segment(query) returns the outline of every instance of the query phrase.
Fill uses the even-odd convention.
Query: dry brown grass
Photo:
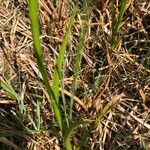
[[[89,14],[88,31],[82,60],[80,76],[78,77],[77,92],[75,99],[75,104],[74,113],[84,119],[92,120],[97,112],[100,112],[104,107],[112,98],[116,97],[122,93],[125,95],[120,103],[111,110],[102,120],[90,136],[84,149],[99,150],[111,150],[113,149],[120,150],[134,149],[132,150],[143,149],[147,146],[147,149],[150,149],[150,118],[149,114],[150,110],[150,46],[149,42],[150,38],[150,1],[128,0],[128,4],[126,8],[123,25],[120,32],[119,45],[117,51],[111,51],[110,41],[111,39],[111,17],[109,0],[105,1],[94,1],[92,9]],[[43,133],[29,135],[25,131],[20,142],[11,131],[21,132],[24,125],[32,130],[32,125],[28,123],[27,117],[23,118],[22,123],[13,122],[13,118],[17,118],[18,104],[14,102],[7,96],[3,90],[0,91],[0,98],[1,120],[6,119],[7,121],[0,123],[0,135],[5,136],[9,142],[3,139],[0,145],[3,149],[8,149],[9,145],[13,147],[13,143],[22,149],[35,149],[39,150],[54,149],[62,149],[62,142],[54,129],[52,123],[54,119],[53,113],[47,101],[47,94],[42,85],[39,81],[40,77],[33,54],[32,42],[28,16],[28,8],[26,0],[0,0],[0,75],[8,79],[17,93],[22,93],[24,97],[24,102],[27,109],[27,113],[34,115],[34,104],[31,102],[39,98],[42,112],[41,122],[43,129]],[[55,62],[55,59],[58,54],[58,50],[62,41],[68,19],[68,10],[75,6],[71,1],[54,4],[54,2],[49,0],[40,0],[40,20],[42,36],[41,37],[46,67],[50,77],[51,78]],[[83,14],[78,14],[68,46],[68,51],[66,55],[66,68],[64,71],[64,77],[65,93],[66,97],[71,97],[70,91],[73,73],[72,62],[74,56],[77,44],[77,38],[79,35],[82,22],[80,18]],[[82,131],[72,138],[75,145],[82,136]],[[3,110],[9,113],[2,113]]]

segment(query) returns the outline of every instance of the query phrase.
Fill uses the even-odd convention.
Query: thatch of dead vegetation
[[[65,35],[72,10],[78,5],[78,10],[74,18],[74,22],[70,33],[63,62],[62,73],[62,84],[59,88],[60,93],[59,97],[62,115],[66,122],[70,125],[67,119],[67,112],[70,108],[70,102],[73,101],[72,110],[72,124],[78,124],[71,137],[72,149],[75,149],[79,144],[84,134],[89,133],[89,135],[80,148],[81,149],[96,150],[150,150],[150,4],[149,0],[126,0],[125,7],[125,11],[119,23],[119,31],[115,33],[113,21],[113,17],[117,17],[120,12],[120,1],[116,0],[93,0],[89,2],[85,0],[81,1],[71,0],[39,0],[40,12],[39,10],[40,30],[41,35],[40,37],[45,67],[51,84],[56,63],[63,40]],[[37,61],[35,57],[29,17],[29,5],[27,0],[0,0],[0,149],[5,150],[11,150],[15,149],[26,150],[59,150],[64,149],[64,138],[61,132],[47,91],[42,82],[43,78],[39,70]],[[77,76],[74,90],[72,90],[72,84],[74,80],[74,64],[79,44],[81,44],[82,50],[82,56],[80,62],[80,67],[76,69]],[[89,132],[91,122],[96,120],[96,118],[100,118],[92,129],[90,133]],[[85,28],[83,39],[81,37],[81,31]],[[112,2],[114,2],[114,8],[112,8]]]

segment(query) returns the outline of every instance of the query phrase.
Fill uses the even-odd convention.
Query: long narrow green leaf
[[[120,7],[121,5],[118,16],[117,17],[116,19],[115,15],[116,11],[115,10],[115,6],[114,2],[116,1],[112,0],[111,1],[111,9],[112,13],[111,11],[112,21],[112,36],[111,45],[113,50],[115,50],[118,46],[119,33],[121,26],[123,18],[124,12],[125,14],[127,0],[121,0],[120,3]]]
[[[41,123],[41,117],[40,104],[38,100],[37,102],[37,106],[36,107],[38,108],[36,108],[37,122],[37,127],[38,131],[40,131]]]
[[[89,15],[88,17],[89,12],[92,2],[91,0],[88,1],[87,2],[86,0],[85,5],[82,6],[82,10],[84,14],[88,14],[84,16],[83,15],[82,22],[83,24],[81,26],[81,32],[79,36],[79,42],[77,48],[75,57],[74,62],[74,73],[73,77],[72,88],[71,87],[72,94],[70,104],[69,117],[71,121],[72,119],[73,103],[74,102],[73,99],[74,96],[76,91],[76,84],[77,78],[79,74],[80,70],[81,60],[84,48],[84,42],[88,26],[87,24],[88,20]]]
[[[59,85],[61,80],[62,82],[61,75],[62,77],[61,72],[62,67],[65,54],[66,50],[69,37],[70,36],[71,28],[74,22],[74,18],[76,14],[78,9],[76,7],[73,11],[70,19],[69,22],[66,32],[66,33],[62,42],[61,49],[60,47],[59,55],[58,57],[56,66],[54,71],[53,78],[53,82],[52,87],[55,94],[55,97],[58,104],[59,102],[58,103],[59,98]]]
[[[38,66],[43,78],[43,82],[46,88],[50,98],[52,106],[54,110],[59,126],[62,132],[63,128],[63,122],[59,106],[58,105],[56,102],[56,98],[51,86],[50,85],[48,75],[46,71],[45,67],[43,63],[43,59],[41,47],[40,42],[39,36],[40,38],[40,33],[39,28],[40,30],[39,23],[39,10],[38,1],[36,0],[29,0],[29,16],[31,24],[32,33],[34,49],[35,54],[37,61]]]
[[[0,79],[0,87],[4,89],[11,98],[17,100],[18,99],[18,95],[15,91],[7,80],[4,80],[1,76]]]
[[[87,29],[87,25],[85,22],[83,26],[82,25],[82,29],[79,39],[79,43],[77,47],[77,51],[75,56],[74,65],[74,73],[73,78],[72,89],[72,93],[70,105],[70,115],[69,113],[70,119],[72,119],[72,115],[73,103],[73,97],[75,94],[76,88],[76,84],[77,78],[79,74],[81,61],[82,55],[84,48],[84,42]]]
[[[34,130],[38,131],[38,128],[36,124],[30,114],[29,113],[28,118],[33,126],[34,128]]]

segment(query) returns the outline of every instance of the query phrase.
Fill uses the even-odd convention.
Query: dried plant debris
[[[93,0],[89,11],[87,25],[88,23],[88,29],[86,34],[85,45],[81,62],[81,69],[77,81],[77,91],[74,98],[75,102],[74,111],[75,116],[83,119],[81,120],[91,120],[95,118],[95,114],[102,111],[112,98],[119,96],[122,92],[125,95],[122,100],[109,111],[90,135],[83,149],[100,150],[112,150],[110,149],[123,150],[131,149],[135,150],[150,149],[150,56],[150,4],[149,0],[128,0],[119,35],[118,48],[115,52],[111,50],[111,34],[112,30],[111,0]],[[22,101],[17,101],[7,94],[11,91],[6,91],[0,86],[0,138],[0,146],[3,149],[33,149],[42,150],[55,149],[57,150],[62,149],[63,142],[60,137],[59,131],[50,105],[48,101],[48,95],[41,82],[42,78],[34,58],[29,18],[28,17],[28,2],[25,0],[0,0],[0,83],[4,82],[11,85],[15,92],[20,96]],[[70,12],[79,1],[68,1],[40,0],[40,15],[39,13],[42,48],[45,64],[50,80],[52,80],[52,76],[59,50],[61,44],[66,30]],[[73,79],[73,61],[76,54],[76,48],[78,44],[79,37],[84,20],[81,19],[85,15],[83,10],[79,12],[75,19],[75,23],[68,43],[67,52],[65,57],[63,73],[63,83],[64,89],[60,88],[64,93],[65,98],[69,101],[71,96],[71,86]],[[34,124],[31,120],[35,120],[37,104],[39,104],[41,112],[40,120],[42,131],[41,133],[34,133]],[[82,130],[75,134],[72,141],[76,146],[82,136]],[[18,114],[21,104],[24,115]],[[82,4],[87,2],[80,2],[80,6],[82,10]],[[29,114],[31,121],[28,120]],[[117,7],[118,1],[115,1]]]

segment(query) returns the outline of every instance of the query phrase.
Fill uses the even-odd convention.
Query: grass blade
[[[11,98],[17,100],[18,99],[18,95],[12,87],[9,82],[5,79],[5,81],[1,76],[0,78],[0,87],[4,89]]]
[[[115,1],[113,0],[111,0],[111,9],[112,13],[111,11],[112,19],[112,40],[111,42],[112,50],[115,50],[118,46],[119,32],[122,22],[124,13],[125,13],[126,8],[127,0],[121,0],[120,5],[121,9],[120,7],[119,13],[116,19],[115,12],[116,14],[115,7]]]
[[[36,0],[29,0],[29,16],[31,24],[31,28],[32,32],[33,41],[35,56],[36,57],[38,66],[40,71],[43,78],[43,82],[46,88],[50,98],[51,103],[55,113],[59,126],[62,132],[63,128],[63,123],[61,114],[60,109],[57,103],[56,102],[56,98],[51,86],[49,82],[48,74],[47,73],[45,67],[43,63],[43,59],[41,47],[40,42],[39,36],[40,38],[40,33],[39,28],[40,30],[39,23],[39,10],[38,1]]]
[[[72,119],[72,115],[73,103],[73,97],[75,94],[76,88],[76,84],[77,78],[79,74],[81,61],[83,51],[84,47],[84,42],[87,29],[87,25],[86,23],[82,26],[82,30],[79,38],[79,43],[77,49],[76,56],[75,54],[74,67],[74,73],[73,78],[72,89],[72,93],[70,105],[70,112],[69,116],[71,120]]]
[[[60,47],[59,55],[58,57],[56,66],[54,71],[53,78],[53,82],[52,87],[55,94],[55,97],[58,104],[59,97],[58,99],[59,95],[59,85],[61,80],[62,82],[61,75],[61,71],[63,63],[63,61],[65,54],[68,41],[69,36],[71,31],[71,28],[74,22],[74,18],[77,12],[77,8],[75,8],[72,13],[69,23],[67,28],[66,33],[62,42],[61,49]]]

